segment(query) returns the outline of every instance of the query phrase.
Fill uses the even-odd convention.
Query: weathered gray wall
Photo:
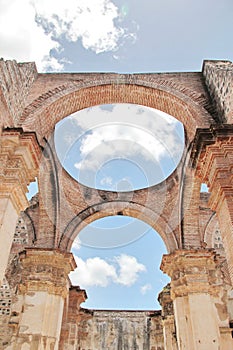
[[[85,333],[85,337],[82,337],[79,341],[80,350],[87,350],[89,349],[96,350],[163,350],[163,332],[161,322],[161,316],[160,311],[116,311],[108,310],[110,311],[94,310],[93,318],[83,322],[80,326]]]

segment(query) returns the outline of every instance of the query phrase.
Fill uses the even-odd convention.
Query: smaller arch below
[[[99,227],[99,231],[104,231],[104,239],[111,232],[117,238],[122,227],[127,230],[132,218],[119,216],[117,217],[108,217],[98,220],[84,228],[80,233],[80,239],[75,239],[72,249],[78,268],[70,274],[71,282],[75,285],[79,285],[87,291],[88,297],[87,304],[85,301],[85,306],[92,309],[99,308],[130,309],[128,308],[139,309],[146,308],[152,310],[155,306],[155,297],[167,283],[167,277],[163,274],[159,268],[161,261],[162,255],[167,253],[165,246],[159,234],[146,224],[147,231],[144,234],[128,244],[113,248],[104,246],[104,247],[89,246],[85,240],[85,236],[94,237]],[[156,305],[160,308],[160,304]]]
[[[66,251],[70,251],[73,243],[75,239],[78,235],[81,230],[87,225],[98,219],[108,216],[120,215],[129,216],[143,221],[157,231],[164,243],[166,247],[168,252],[172,252],[174,250],[179,248],[177,240],[178,232],[173,230],[169,226],[169,224],[166,220],[161,214],[162,213],[157,214],[152,210],[141,205],[136,203],[132,203],[117,201],[113,201],[106,203],[100,203],[86,209],[76,216],[73,217],[67,225],[62,234],[61,239],[59,244],[59,248]]]

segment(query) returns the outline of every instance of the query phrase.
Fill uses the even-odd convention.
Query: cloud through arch
[[[74,285],[80,284],[82,287],[86,288],[92,286],[107,287],[111,283],[119,284],[125,286],[132,286],[136,282],[139,277],[140,273],[146,272],[146,267],[137,260],[136,257],[124,254],[118,256],[114,256],[111,261],[107,261],[99,257],[89,258],[85,261],[77,256],[75,258],[78,268],[73,272],[71,272],[70,276],[71,280]]]
[[[74,114],[57,124],[55,135],[55,143],[58,156],[62,164],[73,178],[85,185],[94,188],[118,191],[127,191],[135,189],[148,187],[164,180],[177,166],[183,153],[184,145],[184,133],[182,124],[174,118],[163,112],[147,107],[130,104],[115,104],[92,107],[85,109]],[[121,179],[115,177],[121,171]],[[69,164],[73,158],[73,167]],[[115,166],[115,171],[108,171]],[[135,177],[138,185],[133,183]]]

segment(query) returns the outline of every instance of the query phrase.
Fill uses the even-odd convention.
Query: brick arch
[[[181,248],[179,215],[180,209],[179,182],[180,174],[182,170],[182,161],[176,170],[165,180],[159,184],[146,188],[128,192],[116,192],[101,190],[97,190],[78,183],[63,169],[59,169],[60,197],[60,218],[61,226],[59,246],[65,250],[70,248],[73,240],[80,230],[87,224],[99,218],[112,215],[122,215],[131,216],[140,219],[148,224],[158,232],[166,245],[168,251],[173,251],[174,249]]]
[[[111,84],[107,84],[105,79],[105,84],[101,84],[99,80],[89,83],[95,86],[88,86],[88,81],[80,87],[78,84],[73,84],[63,85],[52,90],[46,93],[42,91],[40,95],[31,102],[25,109],[21,117],[20,125],[26,130],[35,130],[40,141],[45,137],[49,137],[57,123],[65,117],[82,109],[97,105],[117,103],[127,103],[143,105],[160,110],[174,117],[184,125],[188,139],[192,140],[195,134],[196,128],[208,127],[213,121],[210,115],[204,107],[204,99],[187,88],[182,87],[178,84],[166,83],[166,81],[159,81],[153,84],[146,81],[142,82],[137,82],[129,80],[124,83],[118,81],[117,76],[111,80]]]
[[[135,78],[131,76],[125,77],[120,80],[118,75],[111,76],[111,79],[101,79],[101,74],[98,74],[96,79],[85,78],[80,82],[77,74],[77,80],[69,83],[56,83],[51,90],[50,86],[45,91],[47,75],[44,78],[43,87],[40,92],[34,95],[21,117],[21,125],[24,130],[31,130],[36,131],[39,141],[44,144],[44,137],[48,138],[52,135],[56,123],[65,117],[79,110],[93,106],[102,104],[115,103],[129,103],[142,105],[158,109],[171,115],[183,123],[187,137],[186,142],[190,143],[194,137],[197,128],[208,128],[213,121],[209,114],[205,108],[205,98],[186,87],[181,84],[169,82],[162,79],[157,79],[157,81],[150,81],[144,74],[144,80]],[[152,223],[154,228],[162,235],[169,252],[176,249],[177,245],[175,237],[179,237],[178,228],[173,225],[174,235],[170,242],[166,235],[168,231],[172,238],[173,232],[169,227],[169,221],[171,214],[175,217],[180,207],[179,194],[178,196],[180,183],[175,180],[175,174],[173,174],[165,183],[176,189],[169,191],[170,194],[165,196],[164,210],[160,215],[163,222],[161,225]],[[66,190],[64,203],[68,204],[71,209],[71,212],[77,216],[84,210],[90,210],[92,206],[86,204],[85,198],[68,180],[65,186],[62,178],[60,185]],[[156,213],[154,206],[159,205],[155,202],[161,203],[157,197],[159,194],[158,186],[150,189],[149,198],[150,205],[153,206],[153,213]],[[97,191],[92,197],[98,199],[93,205],[102,206],[107,205],[116,207],[119,202],[115,202],[108,198],[108,203],[102,203],[98,204],[99,198]],[[140,203],[141,199],[145,197],[146,192],[134,192],[135,203]],[[134,204],[129,201],[132,216],[137,215],[132,207]],[[66,239],[65,237],[60,246],[66,249],[69,243],[64,243]],[[71,197],[75,198],[79,198],[78,208],[77,203],[73,203]],[[142,202],[140,212],[142,216],[142,209],[149,211]],[[67,206],[63,208],[61,203],[60,214],[63,210],[67,210]],[[146,222],[150,223],[149,216],[145,218]],[[109,215],[115,215],[113,210]],[[92,215],[88,215],[93,219]]]
[[[137,203],[130,203],[130,207],[127,202],[113,201],[112,202],[102,203],[96,204],[91,207],[87,208],[78,215],[73,217],[70,221],[65,228],[60,241],[59,248],[66,251],[70,251],[74,240],[85,226],[93,222],[98,219],[110,216],[122,215],[132,217],[143,221],[153,228],[160,236],[164,243],[166,247],[168,252],[173,251],[179,247],[175,234],[169,226],[168,232],[169,230],[169,235],[164,231],[164,227],[168,227],[169,225],[166,219],[161,214],[157,214],[149,208],[144,207],[144,206]]]
[[[45,171],[46,167],[42,163],[42,167],[40,173],[39,184],[42,184],[39,192],[40,210],[40,216],[43,218],[40,223],[40,231],[38,234],[36,245],[46,244],[46,247],[50,247],[59,248],[63,250],[69,250],[75,237],[82,228],[87,224],[101,217],[120,214],[134,217],[143,220],[156,230],[162,238],[169,252],[181,247],[179,215],[180,206],[179,185],[179,181],[182,171],[183,161],[181,161],[177,169],[165,180],[159,184],[146,188],[128,192],[116,192],[101,190],[90,188],[79,183],[68,174],[57,159],[55,155],[47,152],[45,161],[47,165],[48,172]],[[55,171],[59,185],[56,189],[56,195],[51,196],[48,189],[52,186],[54,175]],[[54,218],[54,212],[49,209],[54,207],[54,201],[59,198],[58,210]],[[55,222],[58,226],[55,240],[53,232],[50,228]],[[51,167],[48,163],[56,161],[56,167]]]

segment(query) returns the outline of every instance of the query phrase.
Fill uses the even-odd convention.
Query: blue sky
[[[157,294],[161,289],[167,283],[168,279],[159,269],[161,258],[161,252],[165,251],[164,245],[158,234],[147,225],[134,219],[119,216],[114,220],[107,218],[95,223],[95,230],[102,227],[102,235],[110,234],[111,238],[103,240],[109,242],[109,246],[113,246],[117,241],[118,245],[115,249],[90,248],[86,245],[74,250],[74,255],[82,258],[77,258],[77,263],[80,268],[80,273],[75,273],[74,283],[82,280],[87,290],[89,298],[85,304],[91,308],[136,309],[150,309],[159,308],[157,301]],[[85,235],[84,242],[92,246],[100,246],[100,239],[96,242],[93,237],[89,241],[87,236],[91,234],[91,230],[82,231],[81,236]],[[117,237],[118,233],[127,229],[128,226],[128,235],[121,236],[121,240]],[[134,226],[136,231],[131,231]]]
[[[138,72],[201,71],[203,59],[222,59],[233,60],[232,48],[233,20],[233,0],[159,0],[129,1],[117,0],[55,0],[0,0],[0,57],[20,61],[35,61],[40,72],[52,71],[75,72],[118,72],[127,73]],[[116,105],[112,106],[99,106],[70,117],[57,128],[57,149],[64,167],[83,183],[100,188],[123,190],[143,187],[157,183],[169,174],[179,160],[182,149],[182,127],[173,120],[164,118],[159,112],[144,109],[139,106]],[[128,308],[151,309],[159,307],[156,303],[157,293],[167,283],[167,278],[158,269],[165,248],[159,236],[145,224],[131,218],[116,217],[104,219],[89,226],[81,233],[73,249],[80,269],[72,277],[75,283],[86,289],[89,296],[86,306],[97,308]]]

